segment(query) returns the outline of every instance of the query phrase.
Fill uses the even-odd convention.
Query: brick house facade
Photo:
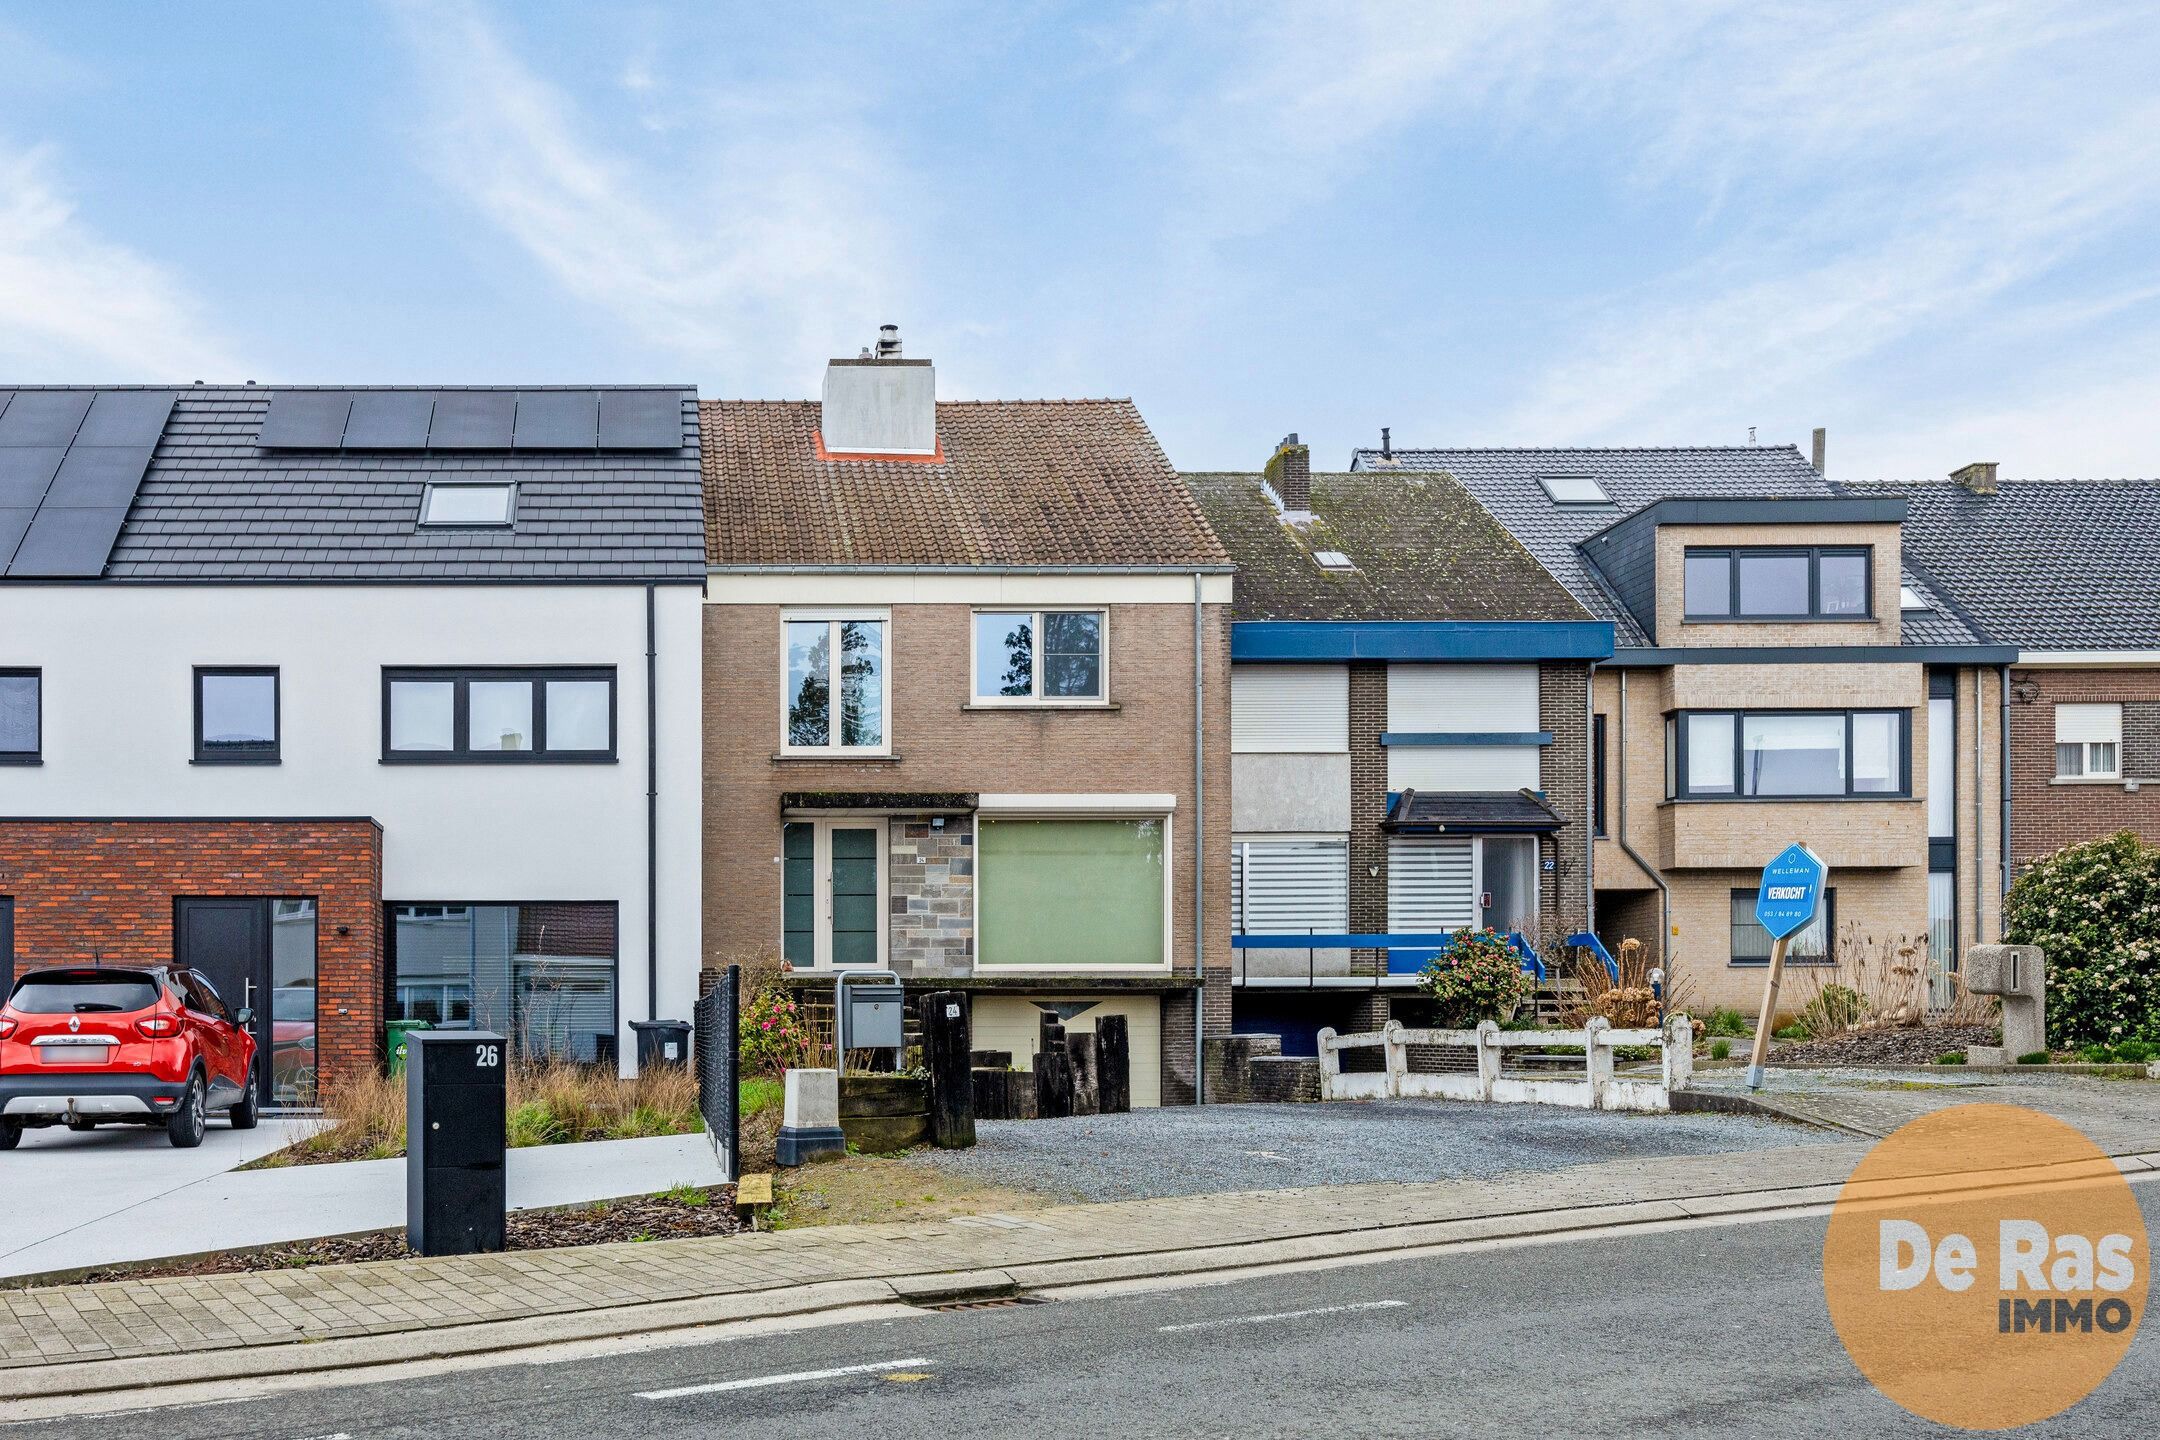
[[[2160,845],[2160,667],[2063,668],[2035,665],[2013,668],[2010,687],[2011,789],[2011,854],[2014,867],[2022,867],[2061,848],[2125,830]],[[2057,707],[2067,705],[2120,707],[2119,775],[2109,778],[2059,776],[2057,757]]]

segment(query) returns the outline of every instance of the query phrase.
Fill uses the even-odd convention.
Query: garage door
[[[1152,996],[1095,997],[1066,995],[1018,996],[977,994],[973,1014],[973,1044],[975,1049],[1011,1052],[1015,1067],[1032,1071],[1043,1004],[1077,1011],[1064,1020],[1069,1031],[1092,1033],[1099,1019],[1108,1015],[1126,1016],[1130,1051],[1132,1104],[1136,1107],[1155,1107],[1161,1104],[1161,1035],[1159,998]]]

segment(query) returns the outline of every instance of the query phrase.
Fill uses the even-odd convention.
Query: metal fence
[[[706,1129],[730,1182],[740,1178],[740,1107],[737,1060],[738,1022],[741,981],[741,966],[730,964],[722,973],[718,984],[699,1001],[694,1012],[694,1053],[700,1106]]]

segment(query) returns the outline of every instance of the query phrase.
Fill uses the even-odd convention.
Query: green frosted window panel
[[[877,832],[871,828],[834,828],[830,831],[832,911],[832,960],[837,965],[875,964],[880,960],[877,951],[878,917]]]
[[[806,966],[814,964],[815,913],[814,827],[806,823],[791,823],[784,826],[784,956],[790,963]]]
[[[1055,968],[1110,966],[1156,967],[1164,961],[1165,851],[1164,820],[1151,818],[983,817],[978,821],[979,949],[982,964]]]

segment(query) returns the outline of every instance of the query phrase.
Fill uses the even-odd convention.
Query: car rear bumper
[[[0,1076],[0,1115],[12,1118],[86,1116],[169,1115],[177,1108],[186,1084],[140,1075],[105,1076],[57,1075]]]

